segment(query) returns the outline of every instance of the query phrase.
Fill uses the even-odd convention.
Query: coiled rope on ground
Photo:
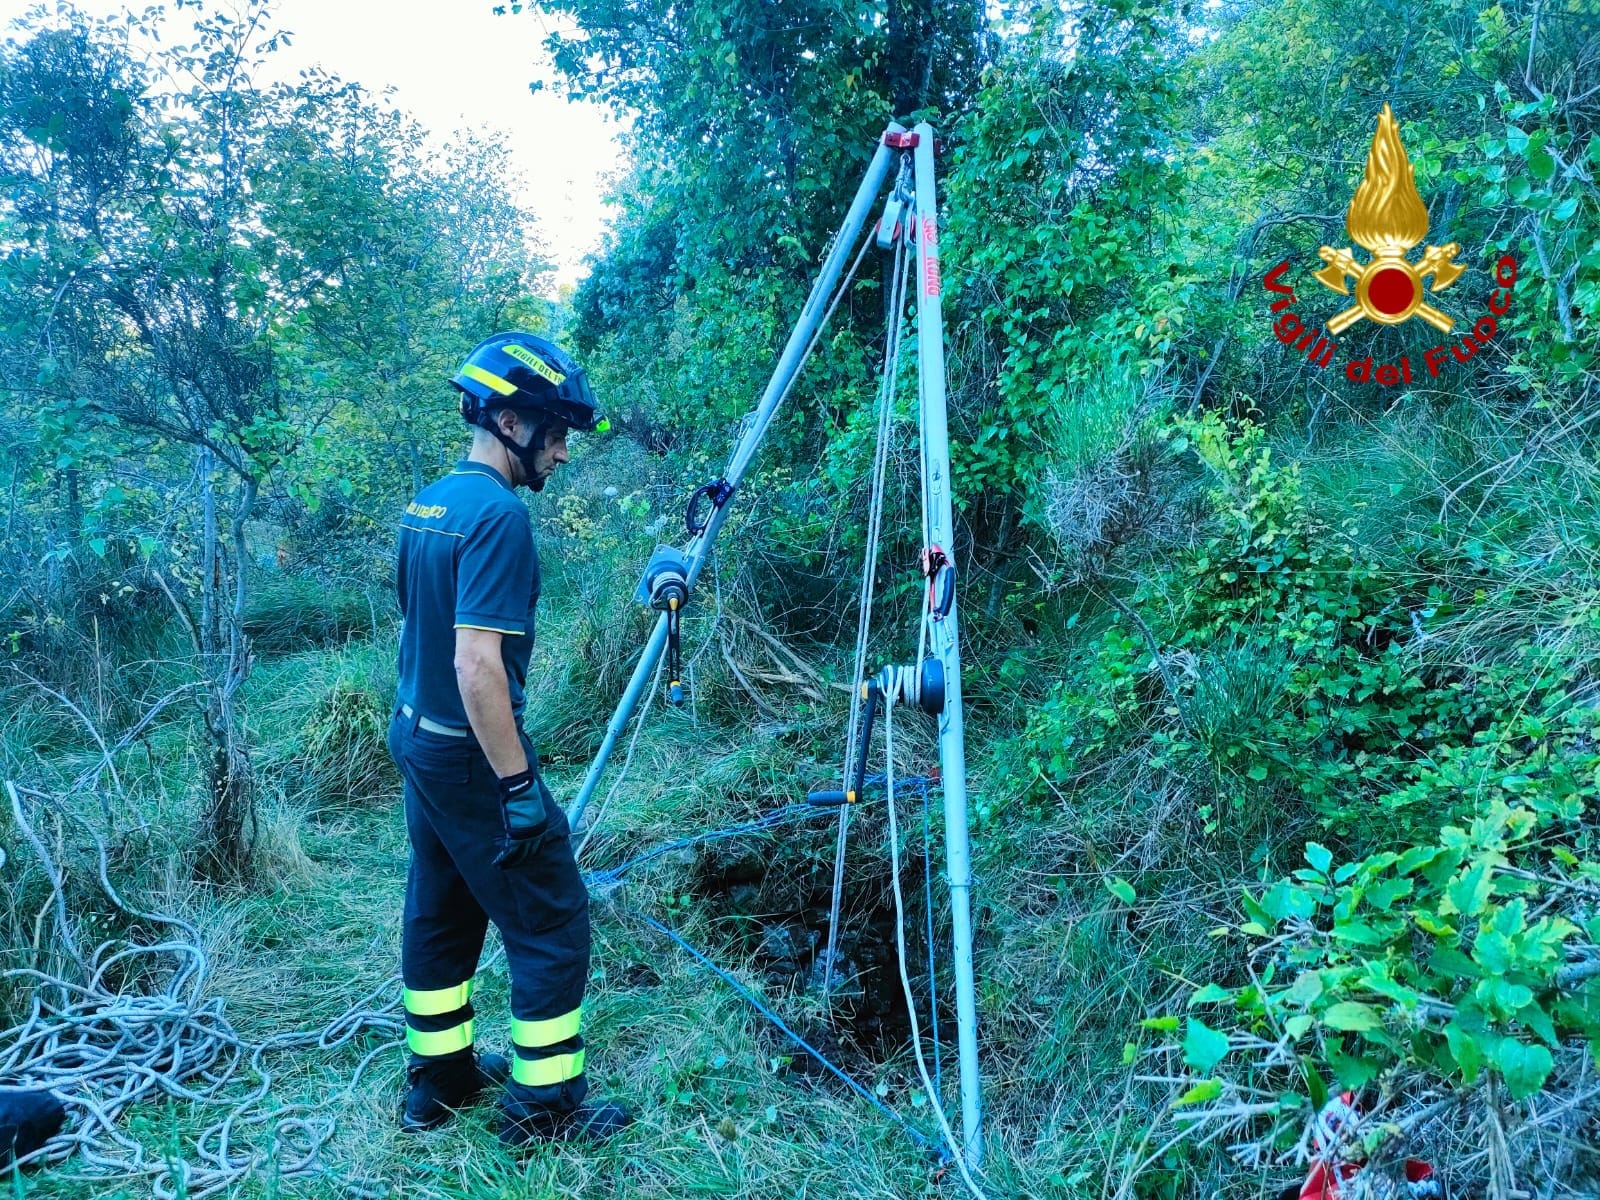
[[[173,935],[149,944],[109,940],[85,956],[65,908],[62,873],[29,819],[22,797],[49,802],[48,795],[6,783],[13,818],[31,846],[52,886],[45,908],[57,915],[56,941],[76,969],[77,980],[36,968],[9,969],[2,976],[34,984],[30,1012],[20,1024],[0,1033],[0,1078],[10,1086],[51,1091],[69,1108],[68,1129],[13,1165],[60,1164],[77,1155],[84,1163],[83,1177],[105,1182],[144,1180],[155,1200],[206,1200],[268,1168],[278,1179],[319,1178],[353,1200],[375,1200],[388,1190],[375,1181],[342,1178],[321,1156],[337,1131],[331,1103],[352,1098],[369,1067],[384,1054],[403,1049],[405,1024],[396,974],[358,998],[321,1030],[284,1032],[253,1042],[241,1036],[226,1016],[224,999],[205,996],[210,966],[197,927],[181,917],[141,910],[127,903],[110,881],[105,841],[86,825],[97,846],[99,886],[116,909],[130,918],[171,930]],[[269,1061],[274,1054],[301,1050],[329,1053],[346,1048],[367,1034],[384,1039],[364,1053],[341,1092],[313,1103],[269,1104],[276,1076]],[[660,921],[628,909],[721,977],[801,1050],[905,1131],[917,1144],[949,1160],[948,1142],[916,1128],[819,1051],[726,970]],[[603,897],[614,893],[633,870],[670,854],[829,815],[829,809],[795,803],[746,822],[664,842],[611,867],[586,873],[588,885]],[[120,1124],[134,1104],[175,1099],[218,1114],[193,1140],[193,1160],[155,1156]],[[919,775],[896,780],[869,775],[867,785],[926,799],[930,783]],[[144,981],[149,990],[133,993],[125,989],[129,980]]]
[[[242,1037],[228,1020],[221,997],[205,997],[209,961],[196,926],[180,917],[140,910],[126,903],[109,880],[105,841],[90,827],[98,853],[98,882],[107,899],[125,916],[172,932],[149,945],[111,939],[84,955],[65,908],[62,874],[29,820],[23,798],[49,801],[48,795],[5,783],[13,819],[39,859],[53,890],[45,909],[56,912],[56,941],[75,970],[73,979],[35,968],[7,969],[2,977],[35,985],[27,1017],[0,1035],[0,1080],[25,1089],[51,1091],[68,1107],[68,1129],[12,1165],[61,1164],[74,1155],[82,1157],[85,1177],[106,1181],[145,1181],[156,1200],[201,1200],[219,1194],[269,1165],[278,1178],[330,1177],[320,1155],[336,1131],[326,1102],[268,1105],[275,1078],[269,1059],[282,1051],[338,1051],[371,1033],[384,1038],[359,1061],[342,1096],[352,1095],[373,1060],[404,1043],[398,975],[388,979],[358,999],[322,1030],[280,1033],[254,1043]],[[193,1160],[157,1157],[119,1125],[134,1104],[176,1099],[218,1114],[193,1141]],[[338,1180],[343,1195],[367,1199],[384,1193],[367,1182]],[[125,989],[129,980],[140,980],[148,989],[134,994]]]

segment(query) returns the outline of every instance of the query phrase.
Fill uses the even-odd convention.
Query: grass
[[[828,1081],[793,1072],[792,1049],[730,991],[625,910],[628,905],[663,914],[695,942],[734,955],[728,963],[759,988],[760,976],[742,968],[739,931],[709,907],[677,903],[692,877],[684,861],[666,860],[632,879],[614,901],[597,901],[595,962],[588,1003],[594,1092],[624,1097],[639,1112],[639,1125],[613,1147],[546,1149],[520,1164],[498,1149],[488,1112],[474,1112],[441,1133],[410,1140],[395,1133],[393,1115],[404,1068],[399,1049],[383,1055],[351,1095],[347,1077],[372,1041],[331,1053],[298,1052],[277,1056],[273,1103],[305,1103],[336,1118],[340,1132],[324,1156],[337,1175],[410,1197],[683,1196],[909,1195],[928,1188],[935,1166],[887,1121]],[[309,765],[329,747],[314,736],[331,696],[351,696],[381,677],[386,645],[354,643],[261,662],[245,699],[265,792],[258,881],[247,889],[202,891],[171,874],[177,838],[124,881],[135,896],[155,895],[191,916],[203,930],[212,965],[211,985],[244,1038],[320,1027],[396,969],[406,858],[405,836],[393,779],[372,787],[359,804],[332,800]],[[712,722],[702,713],[657,710],[590,858],[604,864],[671,836],[750,817],[788,802],[836,770],[832,737],[757,738]],[[179,1103],[133,1113],[126,1128],[155,1158],[194,1155],[193,1138],[216,1115]],[[23,1195],[96,1200],[144,1193],[80,1178],[71,1164],[20,1179]],[[791,871],[822,877],[831,867],[831,823],[767,843]],[[481,1045],[504,1047],[508,982],[503,961],[491,959],[479,978]],[[144,801],[182,808],[188,773],[180,731],[167,731],[167,775],[137,778]],[[243,1198],[327,1195],[328,1183],[276,1179],[269,1161],[255,1178],[229,1194]],[[910,1063],[892,1060],[865,1076],[888,1102],[913,1112]],[[883,856],[876,822],[862,818],[854,870],[876,871]],[[570,795],[582,771],[577,764],[559,764],[551,773],[557,794]],[[339,756],[341,762],[369,748],[366,718],[337,726],[362,732]],[[931,745],[908,726],[901,738],[915,760],[925,761]],[[792,1019],[812,1020],[805,1003],[777,996]]]
[[[1040,809],[1020,802],[1021,718],[1115,618],[1096,601],[1072,594],[1037,599],[1036,633],[1020,634],[1008,606],[987,629],[973,613],[968,740],[973,797],[979,999],[989,1136],[989,1195],[1075,1200],[1114,1195],[1137,1167],[1145,1179],[1128,1197],[1253,1196],[1289,1182],[1148,1140],[1170,1094],[1124,1065],[1125,1043],[1148,1050],[1139,1019],[1167,1011],[1239,957],[1231,925],[1239,891],[1294,867],[1311,818],[1291,805],[1222,813],[1222,832],[1208,832],[1198,805],[1217,780],[1186,780],[1158,766],[1136,726]],[[767,977],[760,944],[767,924],[809,925],[832,877],[833,824],[824,820],[650,863],[595,906],[595,956],[588,1003],[594,1093],[626,1099],[641,1120],[613,1146],[548,1148],[519,1163],[500,1151],[486,1110],[417,1140],[394,1131],[404,1058],[388,1050],[352,1092],[349,1073],[375,1042],[277,1057],[273,1103],[306,1103],[336,1118],[339,1132],[324,1156],[335,1176],[408,1198],[909,1196],[961,1190],[881,1116],[806,1065],[742,1000],[628,911],[647,911],[680,930],[810,1034],[825,1028],[817,1000]],[[201,890],[183,870],[202,774],[181,712],[122,757],[124,793],[110,796],[121,846],[113,878],[131,897],[183,910],[201,925],[214,966],[210,985],[246,1038],[321,1027],[396,970],[407,851],[396,782],[382,742],[393,686],[394,640],[386,619],[336,637],[319,623],[293,653],[263,653],[243,699],[264,805],[257,878],[246,888]],[[1479,571],[1490,598],[1439,627],[1452,655],[1489,660],[1540,620],[1561,656],[1590,655],[1595,606],[1589,553],[1552,560],[1547,548],[1591,520],[1588,465],[1564,450],[1503,486],[1477,525],[1430,529],[1429,507],[1503,443],[1461,414],[1406,409],[1321,430],[1318,445],[1284,444],[1304,460],[1308,495],[1331,512],[1345,502],[1361,545],[1389,571]],[[840,652],[789,638],[790,659],[762,637],[761,607],[732,560],[723,566],[724,617],[700,606],[686,620],[686,651],[698,651],[695,705],[668,710],[659,697],[584,864],[605,868],[669,839],[758,817],[837,777],[844,733]],[[553,791],[570,800],[646,625],[622,587],[655,540],[645,511],[597,495],[614,472],[595,464],[543,505],[546,593],[529,681],[530,715]],[[1286,663],[1220,642],[1194,657],[1193,719],[1215,741],[1238,741],[1274,709]],[[94,759],[81,727],[15,693],[5,705],[0,745],[7,769],[58,785]],[[881,805],[857,812],[847,870],[846,911],[852,933],[882,922],[889,874]],[[44,883],[0,816],[9,892],[0,907],[6,966],[26,955]],[[923,1123],[909,1053],[863,1041],[839,1050],[864,1084]],[[190,1156],[209,1114],[175,1103],[130,1113],[125,1129],[154,1157]],[[96,1200],[147,1193],[81,1180],[72,1164],[16,1181],[21,1195]],[[481,1044],[504,1048],[508,977],[492,954],[479,978]],[[910,716],[896,724],[902,772],[925,772],[938,758],[929,723]],[[276,1179],[270,1161],[232,1197],[328,1196],[329,1182]],[[920,928],[920,818],[901,810],[913,924]],[[97,911],[79,843],[68,880],[75,912]],[[944,1008],[946,1103],[954,1109],[952,1014]],[[629,747],[625,739],[595,801],[605,802]],[[1485,547],[1477,566],[1454,550],[1475,537]],[[1117,877],[1137,889],[1131,905],[1106,888]],[[948,945],[947,913],[939,901],[940,944]],[[72,801],[95,817],[98,794]]]
[[[815,1001],[765,983],[757,958],[763,912],[800,910],[825,894],[832,873],[833,822],[823,820],[697,855],[690,851],[653,862],[595,908],[596,952],[588,1002],[594,1092],[621,1096],[639,1112],[639,1125],[613,1147],[546,1149],[520,1164],[498,1149],[487,1112],[474,1112],[439,1134],[404,1140],[393,1129],[404,1064],[399,1049],[384,1054],[352,1094],[348,1076],[373,1041],[332,1052],[279,1055],[273,1103],[307,1103],[337,1119],[339,1133],[324,1157],[338,1177],[422,1198],[612,1195],[632,1200],[687,1195],[759,1197],[950,1194],[959,1189],[895,1127],[832,1081],[800,1070],[794,1049],[731,991],[626,910],[655,913],[771,999],[792,1022],[813,1035],[824,1026]],[[199,775],[179,723],[161,730],[131,785],[163,830],[119,886],[188,912],[206,933],[212,988],[245,1038],[321,1027],[396,970],[407,851],[395,780],[387,768],[351,787],[353,769],[384,760],[379,727],[392,683],[393,640],[382,636],[261,658],[243,699],[264,801],[257,879],[249,888],[197,890],[179,868]],[[998,827],[978,835],[979,896],[981,1011],[986,1040],[991,1195],[1057,1197],[1097,1194],[1119,1144],[1083,1132],[1096,1104],[1092,1080],[1113,1069],[1126,1028],[1144,1014],[1139,988],[1171,989],[1156,966],[1129,971],[1129,949],[1145,944],[1105,915],[1095,867],[1057,868],[1081,851],[1054,835],[1030,841]],[[585,865],[608,866],[664,840],[760,816],[837,777],[843,738],[843,693],[758,683],[781,719],[757,714],[720,659],[720,637],[699,663],[696,706],[670,711],[658,701]],[[635,629],[590,606],[561,605],[559,593],[545,606],[529,694],[560,697],[560,720],[601,727],[592,695],[620,687],[619,645]],[[888,862],[881,811],[857,814],[847,875],[846,920],[852,930],[886,903]],[[193,1156],[195,1136],[216,1115],[179,1103],[130,1115],[126,1128],[154,1157]],[[841,1049],[863,1084],[927,1127],[908,1052]],[[26,1195],[98,1200],[142,1193],[82,1180],[71,1165],[25,1177]],[[479,978],[481,1045],[504,1047],[508,978],[492,956]],[[930,725],[906,716],[896,725],[902,772],[925,771],[938,759]],[[229,1195],[241,1198],[328,1195],[326,1182],[275,1179],[270,1163]],[[751,896],[700,895],[707,872],[752,859],[764,873]],[[764,659],[762,640],[730,624],[730,654],[779,679],[796,664]],[[920,819],[903,809],[913,926],[920,929]],[[571,798],[587,764],[578,753],[553,753],[547,772],[557,796]],[[946,1107],[956,1109],[952,1012],[944,1011]],[[969,725],[970,746],[994,741],[980,707]],[[989,755],[973,753],[974,794],[985,794]],[[712,634],[712,618],[701,613],[687,633],[691,646]],[[1137,1138],[1141,1109],[1122,1114],[1123,1138]],[[1038,864],[1058,873],[1042,891],[1031,884]],[[55,748],[58,770],[84,754]],[[616,782],[624,743],[598,799]],[[940,942],[949,938],[941,900]]]

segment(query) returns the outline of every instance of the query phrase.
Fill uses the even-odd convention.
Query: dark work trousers
[[[581,1103],[587,1091],[580,1023],[591,948],[587,891],[576,865],[567,819],[540,779],[539,785],[549,820],[548,833],[530,862],[506,870],[492,864],[505,833],[496,776],[473,736],[456,737],[423,729],[397,709],[389,731],[389,749],[402,774],[411,854],[403,921],[402,967],[409,1045],[414,1064],[470,1054],[475,1033],[470,991],[490,920],[494,922],[505,945],[511,980],[513,1071],[503,1104],[515,1115],[539,1109],[570,1111]],[[524,747],[537,775],[535,751],[524,734]]]

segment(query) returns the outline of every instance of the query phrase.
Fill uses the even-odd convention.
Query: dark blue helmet
[[[606,429],[610,423],[601,420],[596,401],[584,371],[565,352],[547,340],[524,332],[501,332],[486,339],[471,351],[451,382],[462,392],[461,409],[463,417],[473,426],[483,425],[488,413],[501,408],[529,411],[549,417],[576,431],[589,432]]]

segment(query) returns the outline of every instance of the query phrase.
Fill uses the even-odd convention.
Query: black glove
[[[541,845],[548,826],[548,815],[544,802],[544,793],[534,772],[530,769],[515,775],[498,779],[504,831],[501,849],[492,864],[503,869],[519,866],[531,860]]]

